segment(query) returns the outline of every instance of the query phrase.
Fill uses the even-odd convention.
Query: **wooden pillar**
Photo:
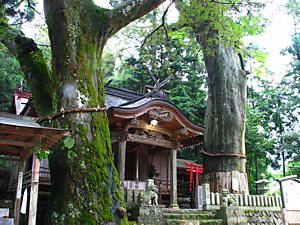
[[[28,225],[36,225],[37,208],[38,198],[39,179],[40,160],[37,158],[36,154],[33,154],[32,167],[31,187],[30,194],[29,208],[29,212]]]
[[[136,188],[139,188],[139,152],[137,148],[136,151]]]
[[[20,207],[21,203],[22,185],[23,179],[23,175],[25,167],[25,160],[21,159],[19,162],[18,169],[18,180],[16,193],[14,209],[14,225],[19,225]]]
[[[125,173],[125,169],[126,151],[126,141],[125,139],[121,139],[119,142],[118,157],[118,170],[120,182],[121,187],[124,187]]]
[[[178,204],[177,203],[177,151],[176,149],[172,149],[171,152],[171,163],[170,167],[171,177],[171,184],[170,203],[170,207],[173,208],[179,208]]]

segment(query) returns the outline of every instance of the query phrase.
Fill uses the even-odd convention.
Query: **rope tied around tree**
[[[37,120],[37,123],[41,123],[47,120],[50,121],[55,119],[59,117],[64,117],[64,115],[69,114],[76,113],[80,113],[97,112],[102,112],[107,110],[107,108],[106,107],[103,107],[99,108],[79,108],[63,110],[60,112],[56,114],[52,114],[41,118]]]
[[[202,150],[201,153],[208,156],[213,157],[234,157],[245,158],[246,160],[246,156],[241,154],[233,153],[214,153],[216,154],[205,152],[207,151]]]

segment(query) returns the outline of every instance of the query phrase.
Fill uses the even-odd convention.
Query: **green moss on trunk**
[[[59,126],[70,129],[76,145],[70,149],[61,145],[54,152],[50,161],[53,192],[51,197],[52,213],[51,224],[105,224],[109,222],[114,222],[120,224],[127,224],[127,219],[121,220],[116,213],[116,209],[120,206],[124,206],[120,189],[118,175],[114,165],[107,116],[106,112],[97,112],[93,113],[81,113],[71,114],[59,119]],[[48,22],[54,62],[54,88],[56,95],[54,100],[55,110],[75,108],[95,108],[104,106],[104,87],[101,69],[101,58],[103,47],[107,39],[103,26],[100,25],[97,29],[89,24],[97,16],[85,7],[88,1],[77,1],[71,2],[57,1],[55,5],[48,5],[47,18],[51,18]],[[101,24],[101,15],[97,22]]]

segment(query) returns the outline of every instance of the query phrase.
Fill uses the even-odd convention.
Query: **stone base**
[[[221,207],[219,211],[216,214],[217,218],[219,218],[223,220],[225,225],[246,225],[248,224],[247,219],[243,210],[238,207],[232,206],[229,206],[225,207]]]
[[[229,172],[214,172],[206,173],[205,177],[204,178],[205,181],[210,184],[210,191],[216,193],[221,193],[223,189],[227,189],[230,193],[249,193],[248,185],[248,181],[247,174],[244,172],[235,171],[231,171]]]
[[[147,225],[151,224],[160,225],[166,225],[166,222],[163,216],[163,214],[162,209],[157,206],[153,205],[149,206],[145,205],[140,207],[139,211],[138,224],[141,225]]]
[[[168,207],[170,208],[177,209],[179,209],[179,205],[177,204],[172,204]]]
[[[177,220],[171,221],[173,220],[168,220],[167,224],[170,225],[200,225],[200,224],[198,220]]]

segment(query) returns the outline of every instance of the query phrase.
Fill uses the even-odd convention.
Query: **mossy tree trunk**
[[[245,141],[246,97],[246,72],[242,70],[240,60],[233,47],[229,46],[224,46],[219,40],[218,32],[212,31],[205,36],[201,34],[198,37],[198,42],[203,46],[205,63],[208,75],[208,104],[206,112],[205,123],[206,128],[205,137],[205,150],[204,157],[205,179],[210,185],[212,191],[219,192],[223,189],[227,189],[231,192],[248,192],[248,181],[245,166],[246,162]],[[197,34],[202,33],[198,29]]]
[[[33,94],[37,107],[39,115],[43,116],[69,109],[94,108],[101,108],[105,106],[103,77],[101,71],[101,58],[102,52],[108,38],[132,21],[144,15],[161,4],[165,0],[135,0],[129,1],[118,8],[110,10],[98,7],[90,0],[44,0],[46,20],[48,27],[52,53],[52,73],[49,72],[45,63],[40,55],[32,56],[40,52],[36,46],[29,51],[24,48],[28,42],[35,43],[30,39],[26,39],[22,33],[15,31],[5,23],[1,23],[0,35],[2,40],[18,58],[23,69],[29,68],[24,71],[30,81]],[[51,219],[48,224],[106,224],[110,222],[121,224],[126,223],[126,219],[121,219],[115,210],[123,204],[116,170],[114,166],[106,111],[102,112],[87,112],[69,114],[50,122],[55,126],[70,129],[72,137],[75,141],[75,145],[70,148],[61,144],[54,149],[50,159],[52,189],[51,194]],[[20,45],[17,36],[23,40],[24,46]],[[31,68],[39,68],[35,73],[31,73]]]

